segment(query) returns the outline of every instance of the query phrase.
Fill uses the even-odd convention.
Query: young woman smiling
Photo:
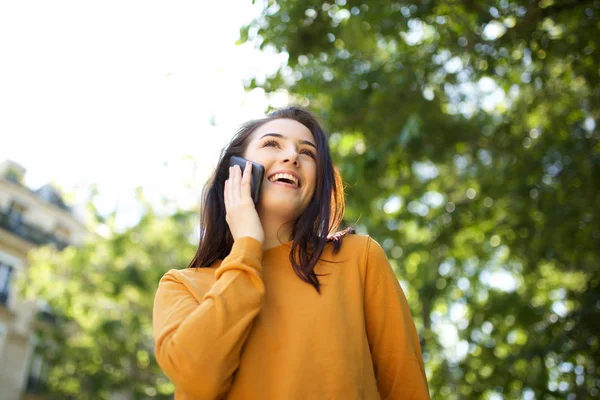
[[[341,179],[332,162],[326,136],[315,117],[303,108],[289,107],[244,124],[222,154],[213,177],[205,188],[200,241],[196,255],[186,269],[168,271],[160,281],[155,300],[153,320],[156,359],[165,373],[175,383],[175,399],[428,399],[429,395],[417,333],[403,292],[381,247],[370,237],[351,234],[351,230],[337,231],[345,210]],[[234,154],[265,166],[265,175],[259,202],[255,205],[250,194],[250,162],[243,172],[239,167],[229,168],[229,160]]]

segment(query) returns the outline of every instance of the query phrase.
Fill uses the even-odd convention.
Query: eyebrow
[[[287,140],[288,138],[285,136],[281,134],[275,133],[268,133],[264,135],[259,139],[263,139],[265,137],[270,136],[279,138]],[[309,141],[305,140],[299,140],[300,143],[303,144],[311,146],[316,149],[317,149],[316,145]]]

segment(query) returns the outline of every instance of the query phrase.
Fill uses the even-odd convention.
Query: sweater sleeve
[[[365,314],[367,333],[379,392],[382,399],[429,399],[428,387],[424,368],[419,340],[406,298],[386,256],[385,252],[377,242],[370,238],[367,247],[367,260],[365,286]]]
[[[265,290],[261,274],[262,245],[255,238],[243,237],[235,241],[230,253],[215,272],[215,282],[209,290],[204,293],[180,271],[172,270],[165,274],[159,284],[155,298],[153,313],[153,335],[155,343],[155,356],[158,363],[167,376],[172,380],[178,389],[195,398],[206,399],[218,398],[228,391],[232,383],[233,375],[239,365],[241,349],[250,331],[253,321],[262,307]]]

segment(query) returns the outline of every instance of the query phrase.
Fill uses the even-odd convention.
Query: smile
[[[300,186],[300,181],[298,177],[291,173],[284,172],[280,172],[274,174],[267,178],[271,182],[279,182],[295,186],[293,187],[299,188]]]

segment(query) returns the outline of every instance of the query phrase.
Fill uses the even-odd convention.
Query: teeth
[[[277,173],[269,178],[269,181],[273,182],[279,179],[286,179],[291,181],[294,182],[295,186],[298,186],[298,180],[295,176],[285,173]]]

